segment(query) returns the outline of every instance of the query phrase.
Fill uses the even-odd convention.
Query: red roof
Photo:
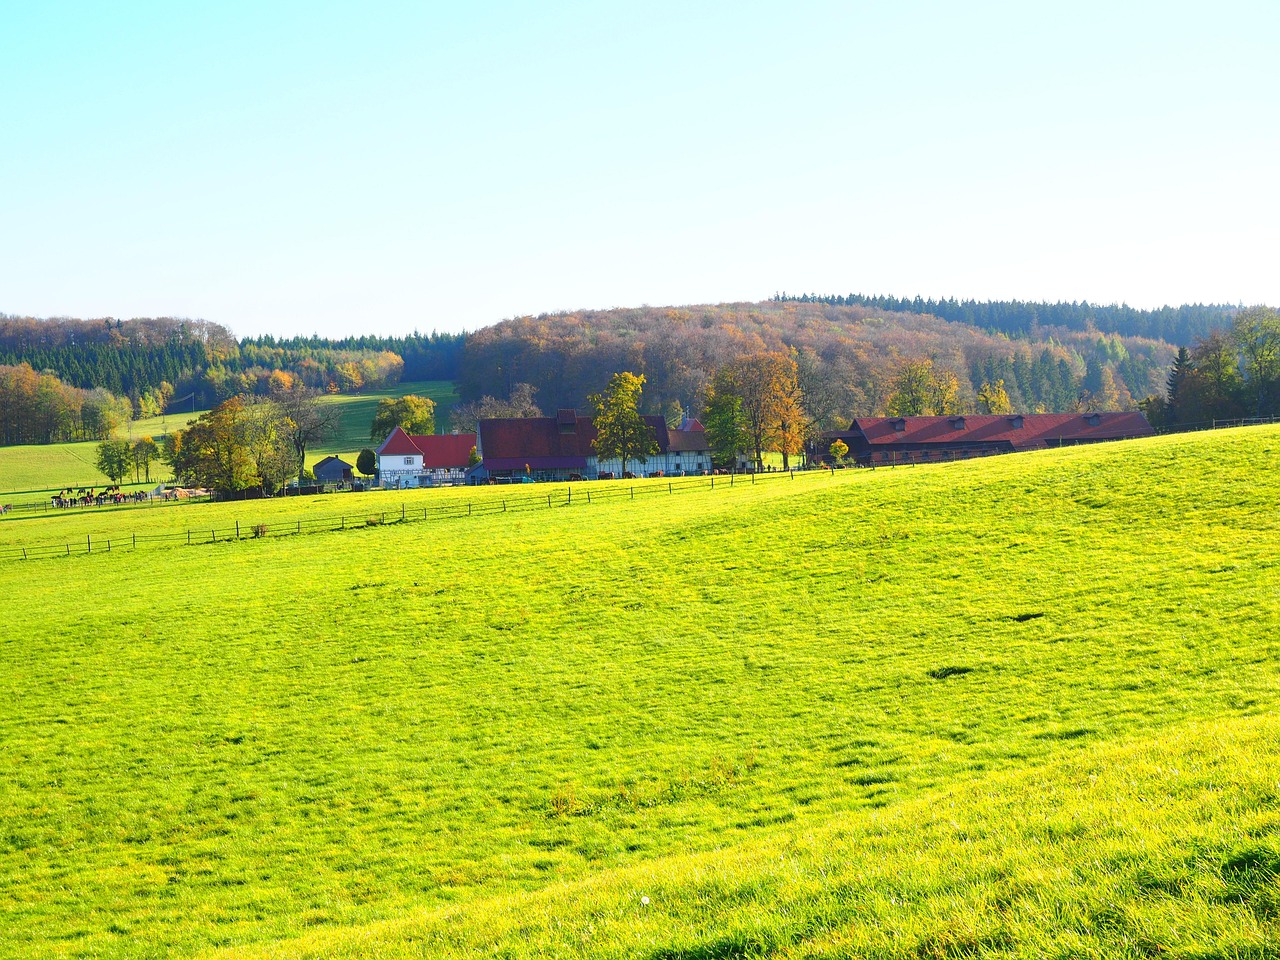
[[[1000,416],[982,415],[911,417],[867,417],[854,420],[849,431],[860,431],[871,446],[896,444],[1009,443],[1016,450],[1034,449],[1063,442],[1084,442],[1150,436],[1155,433],[1144,416],[1136,411],[1086,414],[1033,414]]]
[[[397,456],[402,455],[413,455],[421,453],[408,434],[401,427],[396,426],[380,447],[375,451],[378,456],[389,455]]]
[[[466,468],[472,448],[476,446],[477,441],[476,434],[462,434],[434,435],[425,436],[417,435],[409,437],[422,453],[424,469]]]
[[[380,456],[422,455],[424,469],[466,468],[470,455],[471,449],[476,446],[476,434],[426,435],[409,435],[398,425],[375,452]]]

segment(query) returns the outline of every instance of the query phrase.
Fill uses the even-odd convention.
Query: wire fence
[[[1171,434],[1219,429],[1224,429],[1275,424],[1280,423],[1280,417],[1255,417],[1253,418],[1239,418],[1217,419],[1165,426],[1155,428],[1155,432],[1159,434]]]
[[[620,500],[633,501],[661,494],[721,490],[773,480],[795,480],[797,476],[829,475],[831,471],[825,469],[723,475],[626,486],[607,481],[524,496],[496,497],[412,507],[402,502],[399,509],[369,511],[320,517],[297,517],[248,523],[236,520],[224,526],[214,526],[171,532],[129,532],[108,536],[85,535],[83,540],[0,548],[0,560],[20,560],[137,550],[155,546],[195,546],[222,542],[317,533],[352,531],[388,525],[551,509]]]
[[[0,504],[0,515],[27,513],[32,514],[61,514],[68,511],[77,512],[144,508],[151,507],[168,507],[209,502],[213,499],[210,494],[171,496],[148,494],[139,498],[130,492],[117,499],[113,496],[97,497],[82,497],[74,495],[66,498],[49,495],[40,499]]]

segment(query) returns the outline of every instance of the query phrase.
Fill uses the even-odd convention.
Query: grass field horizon
[[[1276,956],[1280,933],[1280,717],[1280,559],[1275,556],[1280,428],[1257,427],[897,470],[855,471],[531,512],[373,525],[359,531],[0,563],[10,630],[0,640],[0,843],[0,955],[44,957],[333,957],[489,956],[722,958],[762,956]],[[147,524],[253,519],[279,526],[335,503],[332,497],[146,513]],[[0,547],[75,533],[108,536],[140,521],[124,512],[0,523]],[[503,496],[502,488],[361,494],[361,510]]]

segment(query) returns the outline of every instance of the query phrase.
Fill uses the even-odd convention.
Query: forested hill
[[[113,319],[44,319],[0,315],[0,366],[28,365],[38,372],[50,372],[71,388],[106,390],[117,396],[131,398],[136,412],[142,413],[174,396],[195,395],[199,403],[210,405],[236,393],[265,391],[273,374],[320,389],[346,391],[394,385],[404,376],[414,379],[454,379],[466,335],[440,334],[387,337],[362,336],[342,339],[258,337],[238,341],[226,327],[205,321],[174,318]]]
[[[1085,404],[1098,409],[1130,409],[1144,397],[1162,394],[1177,346],[1229,324],[1236,307],[1191,305],[1145,312],[1122,306],[892,299],[854,294],[838,297],[781,295],[761,303],[582,311],[509,319],[470,334],[279,338],[268,336],[239,339],[216,323],[169,318],[123,320],[40,319],[0,315],[0,369],[11,369],[13,382],[34,383],[28,373],[55,376],[70,389],[103,390],[131,402],[135,416],[157,413],[170,398],[194,396],[205,406],[239,393],[263,393],[292,383],[345,392],[393,385],[401,380],[457,380],[464,401],[505,397],[527,383],[541,408],[586,407],[589,395],[603,390],[611,373],[626,369],[646,375],[645,412],[700,411],[715,373],[746,355],[774,352],[793,354],[810,399],[819,387],[832,420],[884,412],[904,364],[924,360],[958,380],[958,404],[974,409],[982,386],[1001,382],[1015,410],[1067,411]]]
[[[1027,336],[1047,326],[1083,332],[1090,330],[1166,341],[1178,346],[1190,346],[1213,331],[1228,327],[1239,306],[1199,304],[1161,307],[1155,310],[1142,310],[1124,305],[1096,305],[1085,302],[1057,303],[1010,301],[938,300],[916,297],[912,299],[855,294],[839,295],[804,294],[792,296],[783,293],[775,296],[775,301],[784,301],[868,307],[883,311],[933,315],[952,322],[967,324],[1015,337]]]
[[[533,385],[540,407],[583,406],[589,394],[602,390],[611,372],[628,369],[646,375],[645,402],[650,412],[669,412],[676,404],[698,410],[714,372],[741,356],[764,351],[794,351],[802,377],[821,387],[834,419],[885,411],[895,378],[908,360],[930,359],[936,369],[954,373],[960,384],[960,402],[971,406],[981,385],[1002,380],[1014,409],[1047,412],[1075,410],[1085,396],[1096,409],[1132,409],[1139,399],[1161,392],[1176,347],[1162,340],[1058,328],[1015,337],[913,311],[889,311],[876,306],[776,299],[760,303],[586,311],[510,319],[468,335],[458,386],[466,401],[484,394],[499,395],[521,382]]]

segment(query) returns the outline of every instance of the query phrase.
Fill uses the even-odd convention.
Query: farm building
[[[335,456],[327,456],[315,464],[313,471],[316,481],[320,483],[337,483],[350,482],[353,478],[353,465],[346,462]]]
[[[381,486],[399,488],[452,485],[462,483],[466,473],[471,452],[477,442],[475,434],[426,435],[410,435],[397,426],[377,450],[378,475]]]
[[[573,409],[563,409],[553,417],[492,419],[480,421],[476,450],[482,461],[467,473],[469,482],[505,481],[525,477],[536,480],[594,479],[602,475],[622,476],[623,466],[619,460],[600,461],[595,450],[596,431],[591,418],[579,416]],[[648,416],[643,418],[653,432],[659,450],[641,462],[630,460],[625,468],[636,475],[665,476],[701,473],[710,469],[710,450],[702,424],[688,418],[677,428],[670,428],[660,416]]]
[[[830,463],[830,445],[839,438],[849,447],[849,458],[863,465],[955,459],[1149,436],[1155,433],[1144,416],[1138,412],[1112,412],[1104,413],[928,416],[914,417],[869,417],[854,419],[848,430],[825,433],[810,452],[811,460]]]

